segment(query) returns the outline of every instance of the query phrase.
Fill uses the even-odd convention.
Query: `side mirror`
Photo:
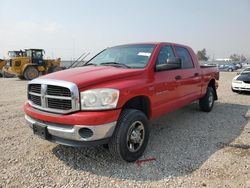
[[[164,64],[162,64],[156,65],[156,71],[169,70],[176,69],[180,69],[181,67],[181,58],[171,57],[173,58],[167,58]]]
[[[237,72],[237,75],[240,75],[240,72]]]

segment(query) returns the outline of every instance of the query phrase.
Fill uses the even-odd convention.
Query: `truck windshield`
[[[90,60],[86,65],[108,66],[112,66],[126,68],[142,68],[146,67],[153,51],[155,47],[155,45],[151,44],[138,44],[136,45],[125,45],[108,48],[103,51]]]

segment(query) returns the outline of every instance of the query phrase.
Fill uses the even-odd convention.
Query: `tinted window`
[[[163,46],[160,51],[158,55],[156,65],[162,64],[166,63],[167,58],[175,57],[174,54],[174,53],[171,47],[169,46]]]
[[[182,68],[191,68],[195,67],[193,65],[192,59],[187,49],[182,47],[175,47],[176,51],[178,57],[181,58],[182,62]]]

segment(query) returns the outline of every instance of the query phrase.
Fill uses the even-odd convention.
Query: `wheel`
[[[233,72],[233,68],[232,70],[230,67],[229,72]]]
[[[210,112],[212,110],[214,103],[214,95],[215,97],[214,89],[212,87],[208,87],[205,96],[200,99],[199,102],[200,109],[205,112]]]
[[[132,162],[138,159],[143,153],[146,147],[148,142],[150,129],[147,117],[144,113],[138,110],[132,109],[127,109],[123,110],[117,123],[116,128],[109,144],[109,149],[112,155],[121,160],[126,160],[124,161]]]
[[[16,76],[21,80],[25,80],[25,78],[22,74],[22,76]]]
[[[37,78],[39,76],[39,72],[38,71],[35,67],[31,66],[27,68],[26,68],[24,72],[24,76],[26,80],[31,80]]]

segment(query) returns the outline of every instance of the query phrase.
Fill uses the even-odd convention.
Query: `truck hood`
[[[39,79],[49,79],[62,80],[71,82],[75,83],[78,87],[79,89],[92,85],[117,79],[139,75],[143,72],[143,69],[134,69],[120,68],[109,66],[86,66],[84,67],[74,68],[66,70],[60,71],[40,77]]]

